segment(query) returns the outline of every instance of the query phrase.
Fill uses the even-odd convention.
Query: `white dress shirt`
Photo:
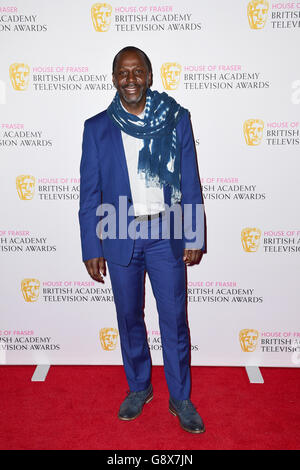
[[[143,146],[143,140],[131,136],[121,131],[124,149],[128,171],[135,216],[155,214],[164,210],[164,195],[163,188],[155,187],[146,187],[144,175],[137,172],[139,153],[140,150]],[[143,118],[144,116],[144,110],[138,117]]]

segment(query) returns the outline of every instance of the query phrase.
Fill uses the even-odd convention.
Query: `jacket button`
[[[131,203],[132,203],[131,197],[130,199],[128,196],[128,202]]]

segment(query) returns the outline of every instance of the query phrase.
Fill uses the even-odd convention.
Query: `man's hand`
[[[203,255],[203,253],[201,249],[195,249],[191,250],[185,249],[184,250],[183,260],[187,266],[191,266],[195,264],[199,264],[200,261]]]
[[[104,280],[102,276],[106,276],[106,264],[104,256],[99,258],[95,258],[85,261],[84,263],[90,276],[92,277],[92,279],[98,282],[104,283]],[[101,271],[102,275],[100,273]]]

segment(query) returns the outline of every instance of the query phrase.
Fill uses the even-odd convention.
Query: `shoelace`
[[[196,409],[192,402],[189,400],[183,400],[179,408],[180,411],[185,411],[196,412]]]
[[[135,398],[141,399],[145,397],[142,397],[141,392],[130,392],[130,390],[129,390],[125,393],[127,393],[127,397],[125,398],[130,399],[137,399]]]

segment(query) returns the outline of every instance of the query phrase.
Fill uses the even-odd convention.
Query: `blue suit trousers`
[[[129,387],[132,392],[144,390],[151,384],[151,358],[144,319],[145,281],[145,271],[148,274],[155,299],[158,313],[165,375],[170,395],[173,399],[182,400],[189,398],[191,385],[190,372],[190,341],[186,308],[186,269],[182,258],[183,253],[176,259],[170,244],[170,240],[165,237],[162,221],[164,216],[160,216],[150,221],[137,222],[135,234],[133,255],[128,267],[107,261],[115,302],[123,362]]]

